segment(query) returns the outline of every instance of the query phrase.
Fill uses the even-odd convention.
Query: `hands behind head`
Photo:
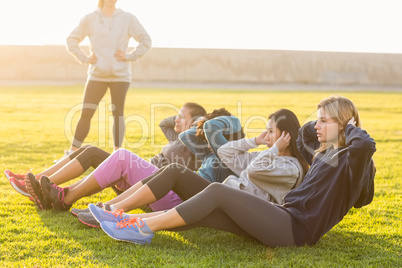
[[[288,146],[289,146],[291,138],[290,134],[287,132],[283,131],[281,135],[277,140],[274,145],[275,146],[278,148],[279,152],[281,152],[285,151]]]
[[[348,124],[353,124],[351,125],[356,126],[356,122],[354,116],[351,116],[353,117],[349,120]]]
[[[265,138],[267,134],[267,130],[265,130],[265,131],[261,133],[258,137],[255,138],[255,141],[257,145],[262,145],[264,144],[265,146],[266,142]]]

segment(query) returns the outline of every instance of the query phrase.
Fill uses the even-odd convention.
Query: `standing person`
[[[74,139],[69,150],[65,154],[69,154],[80,148],[90,129],[90,122],[95,112],[100,101],[105,94],[108,88],[110,89],[112,108],[114,123],[113,127],[114,147],[115,150],[121,147],[125,132],[124,113],[124,107],[126,95],[132,78],[130,61],[136,61],[149,51],[152,43],[151,38],[135,16],[116,7],[116,0],[99,0],[98,7],[95,11],[83,17],[78,26],[71,32],[66,41],[68,50],[80,63],[89,64],[88,76],[83,99],[83,105],[78,123],[75,130]],[[90,43],[90,54],[89,56],[82,51],[79,45],[88,36]],[[131,52],[127,52],[129,40],[132,36],[138,42],[138,46]]]
[[[298,246],[316,244],[324,234],[341,221],[352,207],[358,208],[371,203],[373,198],[375,169],[372,156],[376,150],[374,141],[367,132],[360,128],[359,114],[355,106],[349,99],[337,95],[321,101],[318,106],[317,121],[305,124],[300,131],[298,142],[299,148],[304,148],[309,152],[305,155],[312,164],[302,183],[296,189],[292,190],[285,196],[283,205],[277,205],[245,192],[217,183],[212,183],[200,193],[189,195],[187,200],[167,212],[151,215],[146,214],[141,218],[130,218],[125,213],[100,222],[102,228],[111,238],[137,243],[150,243],[155,231],[175,228],[190,229],[199,226],[217,228],[255,239],[268,246]],[[90,211],[99,219],[106,213],[90,204]]]

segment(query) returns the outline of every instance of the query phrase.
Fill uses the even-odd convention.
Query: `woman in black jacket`
[[[102,229],[112,238],[141,244],[150,242],[155,231],[167,229],[174,230],[183,230],[198,227],[209,227],[224,230],[244,236],[254,238],[268,246],[285,246],[314,244],[344,217],[352,207],[359,207],[369,204],[373,199],[375,170],[372,156],[376,149],[374,140],[360,126],[359,114],[354,104],[345,97],[333,96],[320,101],[317,121],[307,123],[299,130],[298,147],[311,166],[303,181],[298,188],[292,190],[285,196],[283,205],[276,205],[242,191],[220,184],[212,183],[205,189],[171,210],[154,214],[131,215],[123,213],[115,214],[89,207],[96,218],[108,218],[107,222],[100,220]],[[111,217],[99,217],[99,213]]]

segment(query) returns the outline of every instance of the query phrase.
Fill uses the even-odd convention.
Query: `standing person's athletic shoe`
[[[71,213],[73,216],[78,217],[78,214],[81,213],[85,212],[86,213],[90,213],[90,212],[89,208],[83,209],[72,208]],[[108,211],[111,211],[110,205],[109,204],[105,204],[101,202],[97,202],[95,205]]]
[[[142,219],[132,218],[130,219],[126,219],[119,222],[112,222],[104,221],[100,223],[101,227],[108,235],[114,239],[121,241],[125,241],[134,243],[139,244],[143,244],[150,243],[153,237],[154,233],[148,227]]]
[[[73,204],[68,204],[64,202],[64,198],[69,189],[68,187],[63,188],[58,186],[52,182],[51,182],[47,176],[42,176],[41,179],[42,192],[51,203],[54,209],[58,211],[66,211],[70,209],[72,205]]]
[[[7,168],[4,172],[5,175],[8,180],[10,180],[12,177],[18,180],[25,180],[25,178],[26,174],[16,174],[12,172],[8,169]]]
[[[50,203],[47,199],[43,194],[40,183],[36,179],[34,175],[30,172],[26,174],[25,179],[25,183],[27,191],[33,198],[33,200],[35,204],[40,210],[49,209],[52,207]]]
[[[98,207],[93,204],[89,204],[88,208],[97,221],[100,223],[103,221],[119,222],[125,219],[129,219],[130,218],[127,214],[123,212],[123,210],[108,211]]]
[[[31,196],[28,192],[26,186],[26,182],[23,180],[19,180],[13,177],[10,177],[9,180],[10,183],[13,188],[19,193],[27,197],[31,197]]]

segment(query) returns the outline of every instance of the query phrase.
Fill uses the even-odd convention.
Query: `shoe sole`
[[[100,224],[102,223],[100,222],[95,214],[99,214],[98,213],[95,208],[93,212],[92,207],[93,206],[88,206],[89,209],[92,214],[97,222]]]
[[[83,224],[90,227],[95,228],[100,228],[100,225],[93,225],[85,222],[78,218],[79,221]]]
[[[7,179],[10,180],[11,177],[5,172],[7,171],[4,171],[4,173]]]
[[[54,205],[51,201],[50,193],[48,191],[44,191],[44,189],[43,185],[48,184],[50,181],[47,177],[42,175],[40,179],[41,191],[43,196],[49,203],[51,208],[55,210],[57,210]],[[47,179],[47,180],[43,178],[46,177]]]
[[[73,215],[73,216],[78,217],[78,214],[82,212],[91,212],[88,210],[84,210],[86,209],[82,210],[81,210],[76,213],[74,210],[74,209],[69,212]]]
[[[4,173],[7,179],[10,180],[11,177],[12,177],[14,176],[9,176],[6,172],[6,171],[5,169]],[[24,177],[23,179],[19,179],[15,177],[17,180],[24,180]]]
[[[35,204],[39,209],[44,210],[44,207],[40,200],[36,194],[32,186],[31,181],[31,176],[27,175],[25,179],[26,187],[29,194],[30,192],[31,198],[32,196],[34,200],[33,200]],[[34,176],[33,179],[35,179]]]
[[[72,212],[74,211],[70,211],[70,212],[73,216],[78,217],[78,213]]]
[[[110,235],[102,226],[102,225],[100,226],[105,233],[110,237],[115,240],[120,241],[132,243],[140,245],[149,244],[152,242],[150,241],[142,242],[138,242],[130,240],[127,240],[116,238]]]
[[[49,200],[51,200],[51,199],[48,192],[44,191],[44,186],[42,186],[46,183],[48,183],[47,181],[43,181],[43,182],[41,181],[45,179],[41,178],[44,176],[42,176],[40,179],[41,187],[41,191],[44,197],[48,199]],[[50,201],[50,203],[53,209],[54,209],[54,207],[53,202]]]
[[[20,189],[16,184],[11,181],[9,181],[11,185],[14,189],[15,190],[22,195],[27,196],[25,197],[30,197],[32,196],[28,193]]]

